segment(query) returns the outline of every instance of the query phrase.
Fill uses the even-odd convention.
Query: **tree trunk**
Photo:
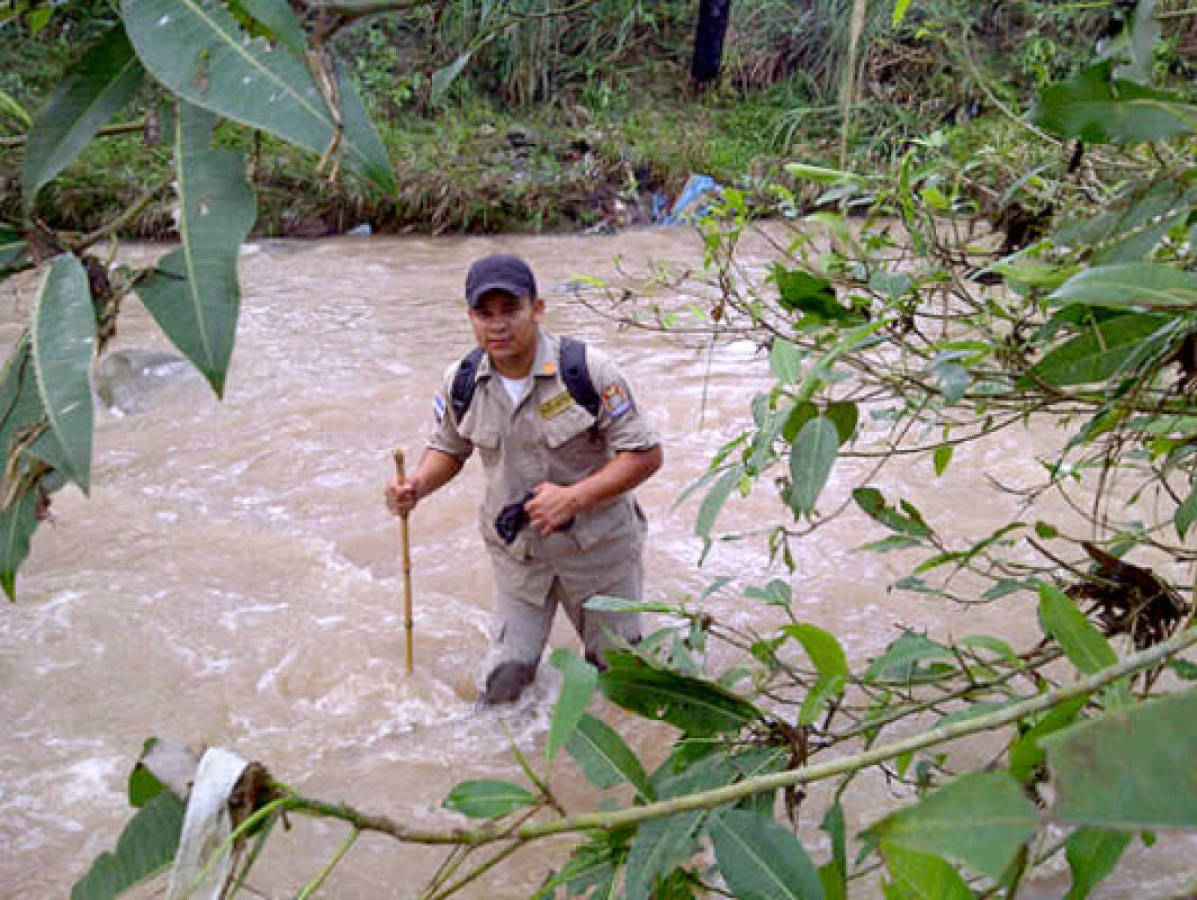
[[[691,74],[695,86],[700,90],[707,85],[715,82],[719,75],[724,41],[729,21],[730,0],[699,0],[699,13],[696,29]]]

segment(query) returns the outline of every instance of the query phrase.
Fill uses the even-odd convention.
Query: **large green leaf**
[[[607,652],[608,669],[598,675],[599,688],[611,702],[647,718],[667,721],[693,738],[738,731],[761,714],[751,703],[715,683],[656,668],[633,653]]]
[[[535,802],[535,797],[521,786],[509,782],[496,780],[470,780],[458,784],[453,788],[443,804],[446,808],[454,810],[472,818],[488,819],[503,816],[518,808],[530,805]]]
[[[1081,672],[1091,674],[1116,663],[1117,656],[1102,633],[1095,626],[1062,591],[1050,584],[1041,584],[1039,588],[1040,603],[1038,609],[1039,622],[1044,633],[1058,641],[1068,657]]]
[[[37,497],[35,491],[26,491],[6,508],[0,511],[0,583],[10,601],[15,600],[15,581],[18,568],[28,555],[30,540],[39,523],[36,513]]]
[[[1099,266],[1086,269],[1069,279],[1051,295],[1053,299],[1071,303],[1111,307],[1129,307],[1167,311],[1197,310],[1197,274],[1164,264],[1136,262]]]
[[[1114,869],[1131,838],[1130,833],[1082,827],[1069,836],[1066,846],[1066,856],[1072,875],[1072,884],[1064,900],[1084,900],[1092,889]]]
[[[565,744],[566,749],[592,783],[603,790],[626,781],[632,785],[641,799],[647,802],[655,799],[655,792],[639,759],[618,733],[604,722],[588,714],[583,714]]]
[[[174,858],[185,814],[186,804],[169,791],[161,791],[141,807],[123,830],[114,853],[103,853],[96,858],[87,874],[73,885],[71,900],[110,900],[127,889],[166,869]]]
[[[234,342],[240,297],[237,270],[239,248],[254,222],[256,200],[245,179],[242,158],[234,153],[209,147],[215,116],[190,104],[181,103],[175,126],[175,146],[182,246],[160,260],[154,273],[137,287],[139,296],[165,333],[204,375],[218,395],[222,394]]]
[[[197,0],[122,0],[122,14],[129,37],[146,68],[166,86],[187,101],[225,117],[271,133],[320,155],[326,152],[337,130],[336,123],[306,64],[286,48],[271,46],[264,38],[250,39],[223,5]],[[360,99],[345,78],[338,76],[345,157],[348,166],[393,193],[396,183],[373,127],[364,122]],[[362,141],[368,131],[371,140]]]
[[[287,0],[235,0],[248,14],[268,31],[270,35],[297,56],[302,57],[308,50],[307,37],[300,22]]]
[[[22,194],[26,212],[32,210],[38,191],[74,160],[100,129],[131,100],[143,82],[144,71],[122,27],[118,25],[111,29],[82,58],[61,83],[34,122],[28,136],[22,170]]]
[[[796,514],[810,514],[815,509],[815,504],[827,481],[838,452],[839,433],[834,423],[824,416],[819,416],[804,425],[793,442],[789,462],[791,484],[790,503]]]
[[[781,827],[771,818],[742,810],[731,809],[714,814],[706,826],[713,843],[720,871],[733,894],[740,900],[823,900],[823,888],[817,872],[804,848],[791,832]]]
[[[629,852],[626,867],[624,893],[625,900],[651,900],[658,880],[689,859],[697,849],[696,832],[706,816],[706,811],[698,810],[649,821],[640,826]]]
[[[1059,821],[1113,829],[1172,828],[1197,830],[1197,727],[1197,688],[1192,687],[1162,698],[1130,706],[1124,706],[1041,740],[1055,778],[1056,800],[1051,813]]]
[[[927,853],[922,853],[884,841],[880,846],[892,880],[886,887],[885,894],[886,900],[973,900],[974,895],[956,869],[940,857]]]
[[[1144,314],[1132,314],[1093,324],[1087,331],[1051,351],[1020,380],[1022,387],[1031,384],[1038,378],[1051,385],[1059,387],[1100,382],[1112,377],[1120,371],[1144,340],[1166,325],[1166,321],[1160,316]]]
[[[1034,834],[1040,821],[1037,810],[1014,779],[1002,772],[976,772],[957,777],[916,804],[888,816],[870,829],[883,843],[939,856],[966,865],[994,879],[1000,878],[1019,849]]]
[[[937,660],[955,660],[955,655],[950,648],[915,632],[909,630],[887,647],[883,655],[872,661],[864,676],[866,681],[893,681],[905,683],[913,679],[917,674],[920,663]]]
[[[824,676],[847,675],[849,671],[845,653],[837,638],[830,632],[808,623],[799,623],[783,626],[782,631],[800,642],[819,674]]]
[[[51,262],[38,294],[32,327],[32,358],[39,391],[49,424],[63,452],[61,462],[65,475],[87,493],[89,486],[94,421],[90,377],[90,369],[95,350],[95,320],[87,274],[75,256],[62,253]]]
[[[1085,69],[1070,80],[1050,86],[1041,93],[1035,113],[1035,120],[1043,128],[1061,137],[1096,143],[1113,143],[1122,144],[1165,139],[1197,130],[1197,107],[1187,103],[1177,96],[1161,92],[1127,81],[1112,78],[1110,60]]]
[[[548,739],[545,748],[545,758],[550,761],[567,741],[580,721],[593,694],[597,678],[597,671],[595,667],[568,650],[558,649],[551,654],[551,663],[563,672],[563,681],[558,701],[554,708]]]

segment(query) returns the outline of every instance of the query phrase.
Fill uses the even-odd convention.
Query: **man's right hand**
[[[406,517],[418,502],[421,495],[420,485],[418,479],[400,479],[396,477],[389,481],[385,490],[385,499],[387,508],[393,515]]]

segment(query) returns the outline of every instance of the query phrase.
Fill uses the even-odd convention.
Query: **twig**
[[[297,900],[307,900],[314,892],[320,888],[331,872],[344,857],[355,842],[360,833],[359,829],[353,829],[346,840],[317,876],[302,889],[297,896]]]
[[[116,233],[142,213],[162,190],[169,186],[176,176],[173,166],[159,182],[148,189],[124,212],[113,220],[69,245],[71,250],[77,254],[103,239]]]
[[[100,129],[96,132],[96,137],[103,137],[143,131],[147,122],[143,119],[139,121],[108,126]],[[0,137],[0,148],[7,148],[24,146],[27,142],[29,134],[7,137]]]

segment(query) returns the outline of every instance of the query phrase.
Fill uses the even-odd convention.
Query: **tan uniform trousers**
[[[610,612],[585,609],[584,602],[592,596],[604,595],[633,600],[641,600],[643,588],[642,532],[618,536],[591,551],[554,557],[551,561],[518,562],[496,547],[489,547],[495,574],[494,623],[491,670],[506,662],[537,664],[545,646],[557,607],[562,607],[584,645],[586,659],[599,664],[602,651],[624,642],[636,642],[641,636],[640,615],[633,612]],[[530,602],[526,584],[529,568],[534,570],[550,565],[548,590],[541,603]],[[568,540],[568,535],[552,535],[545,543]]]

